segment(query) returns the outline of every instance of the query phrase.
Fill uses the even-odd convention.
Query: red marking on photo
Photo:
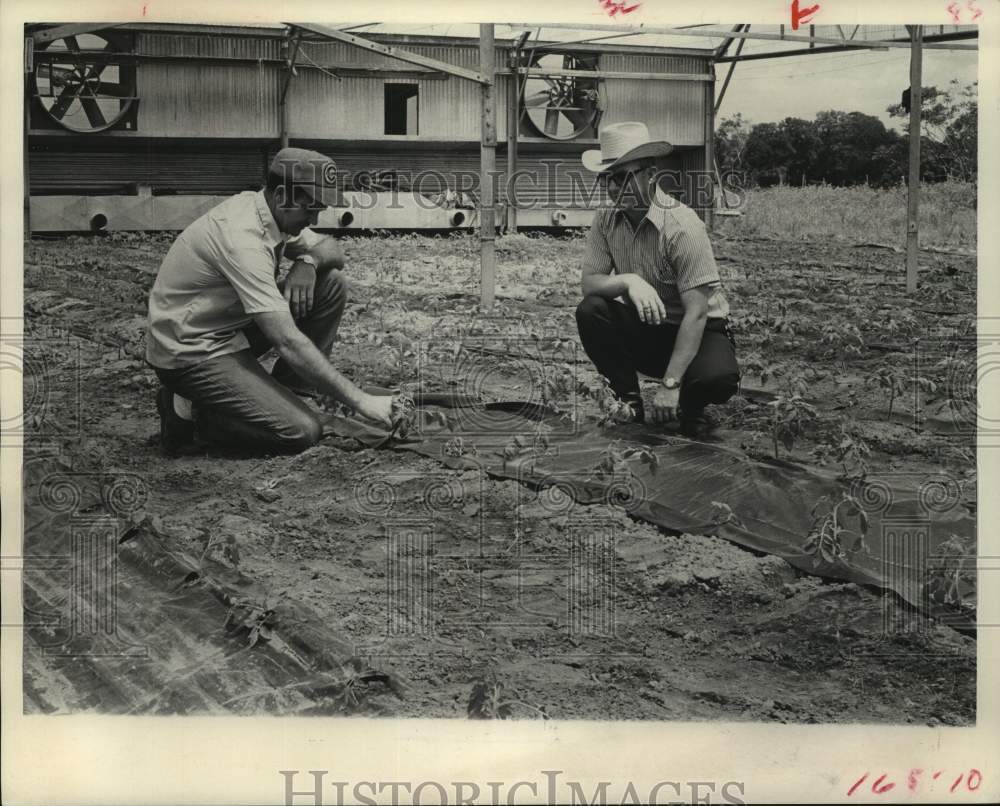
[[[883,774],[873,782],[871,789],[874,794],[882,794],[887,792],[894,788],[896,784],[894,782],[882,783],[888,775]]]
[[[607,0],[599,0],[600,4],[607,12],[609,16],[613,17],[619,14],[628,14],[636,10],[641,6],[640,1],[630,5],[623,1]]]
[[[919,776],[923,773],[923,770],[918,768],[914,768],[909,771],[907,782],[907,786],[910,791],[916,791],[919,780]]]
[[[849,789],[846,794],[851,797],[854,793],[867,778],[869,774],[867,771],[863,776],[856,781]]]
[[[982,778],[982,773],[977,769],[974,768],[970,770],[966,783],[967,788],[971,791],[976,791],[981,784]],[[973,786],[973,777],[975,774],[975,786]]]
[[[801,24],[807,23],[811,21],[811,17],[819,10],[820,6],[819,4],[802,8],[799,5],[799,0],[793,0],[791,7],[791,24],[792,30],[798,30]]]

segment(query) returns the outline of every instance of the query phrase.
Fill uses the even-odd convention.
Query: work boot
[[[717,420],[703,410],[702,410],[686,414],[682,411],[679,417],[678,433],[691,439],[700,440],[710,440],[718,425]]]
[[[160,420],[160,441],[161,449],[170,456],[176,456],[188,453],[195,447],[194,438],[194,422],[182,418],[176,413],[173,403],[173,393],[167,388],[161,386],[157,394],[156,402]]]

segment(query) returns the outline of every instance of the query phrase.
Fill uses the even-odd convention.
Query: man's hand
[[[661,325],[666,319],[666,311],[663,302],[654,287],[638,275],[627,275],[628,279],[627,284],[629,298],[635,306],[641,321],[647,324]]]
[[[357,409],[358,413],[388,428],[392,428],[392,405],[394,397],[390,395],[365,395]]]
[[[285,299],[289,302],[292,315],[295,319],[302,319],[311,311],[313,304],[316,279],[316,269],[307,262],[296,261],[289,272],[286,279],[283,294]]]
[[[652,403],[652,411],[651,413],[653,421],[659,423],[666,423],[676,418],[678,409],[680,388],[671,389],[661,386],[654,397]]]

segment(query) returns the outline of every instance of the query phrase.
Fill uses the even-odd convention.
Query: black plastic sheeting
[[[26,457],[24,465],[24,711],[29,713],[194,714],[275,713],[325,716],[363,710],[370,695],[384,695],[390,703],[405,696],[405,683],[393,674],[370,668],[356,652],[354,643],[309,607],[288,598],[270,601],[267,586],[220,561],[192,554],[189,546],[154,518],[143,516],[146,491],[140,478],[131,474],[79,472],[55,456]]]
[[[754,551],[779,556],[798,569],[820,576],[888,589],[921,611],[963,631],[973,631],[976,599],[974,551],[949,567],[949,571],[965,570],[959,589],[961,605],[932,596],[934,568],[943,564],[941,544],[953,536],[975,543],[976,521],[959,482],[943,473],[879,474],[848,484],[827,473],[787,461],[754,459],[726,444],[700,442],[664,433],[663,427],[633,424],[602,428],[592,425],[576,427],[534,403],[506,402],[481,405],[447,394],[418,396],[418,423],[405,438],[393,437],[388,444],[434,458],[449,466],[475,465],[494,477],[514,479],[537,488],[555,486],[581,504],[607,503],[620,506],[634,516],[678,533],[714,534]],[[804,547],[817,514],[825,513],[847,493],[860,503],[868,522],[864,547],[854,551],[855,535],[844,536],[845,555],[831,562]],[[386,432],[355,420],[333,417],[328,424],[330,432],[373,446],[386,444]],[[620,454],[629,448],[646,449],[656,460],[636,455],[626,460],[628,471],[600,474],[596,468],[610,447]],[[855,532],[861,532],[859,518],[845,505],[837,522]],[[448,416],[448,426],[429,413],[435,410]],[[538,440],[538,433],[546,433],[546,445]]]

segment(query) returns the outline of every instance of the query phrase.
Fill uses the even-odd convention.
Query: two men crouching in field
[[[300,396],[325,393],[386,428],[392,425],[394,397],[367,394],[334,368],[328,359],[347,299],[342,250],[333,239],[303,236],[303,230],[314,225],[321,210],[337,203],[334,163],[317,152],[288,148],[280,150],[271,166],[264,190],[237,194],[196,220],[177,238],[162,263],[150,295],[147,358],[163,385],[157,397],[162,448],[170,455],[188,452],[195,447],[195,424],[200,442],[273,453],[295,453],[316,444],[324,431],[319,417]],[[601,127],[600,149],[583,153],[584,165],[605,180],[615,206],[596,212],[582,265],[583,299],[576,312],[580,337],[588,356],[618,396],[631,405],[638,421],[646,419],[636,372],[663,379],[651,405],[653,422],[679,419],[683,433],[700,436],[706,427],[705,406],[728,400],[738,389],[739,373],[727,320],[728,307],[705,228],[695,213],[657,187],[657,161],[670,152],[670,144],[650,139],[644,123],[623,123]],[[268,374],[257,358],[274,347],[280,358]],[[279,283],[276,272],[283,256],[294,262],[286,278]]]

